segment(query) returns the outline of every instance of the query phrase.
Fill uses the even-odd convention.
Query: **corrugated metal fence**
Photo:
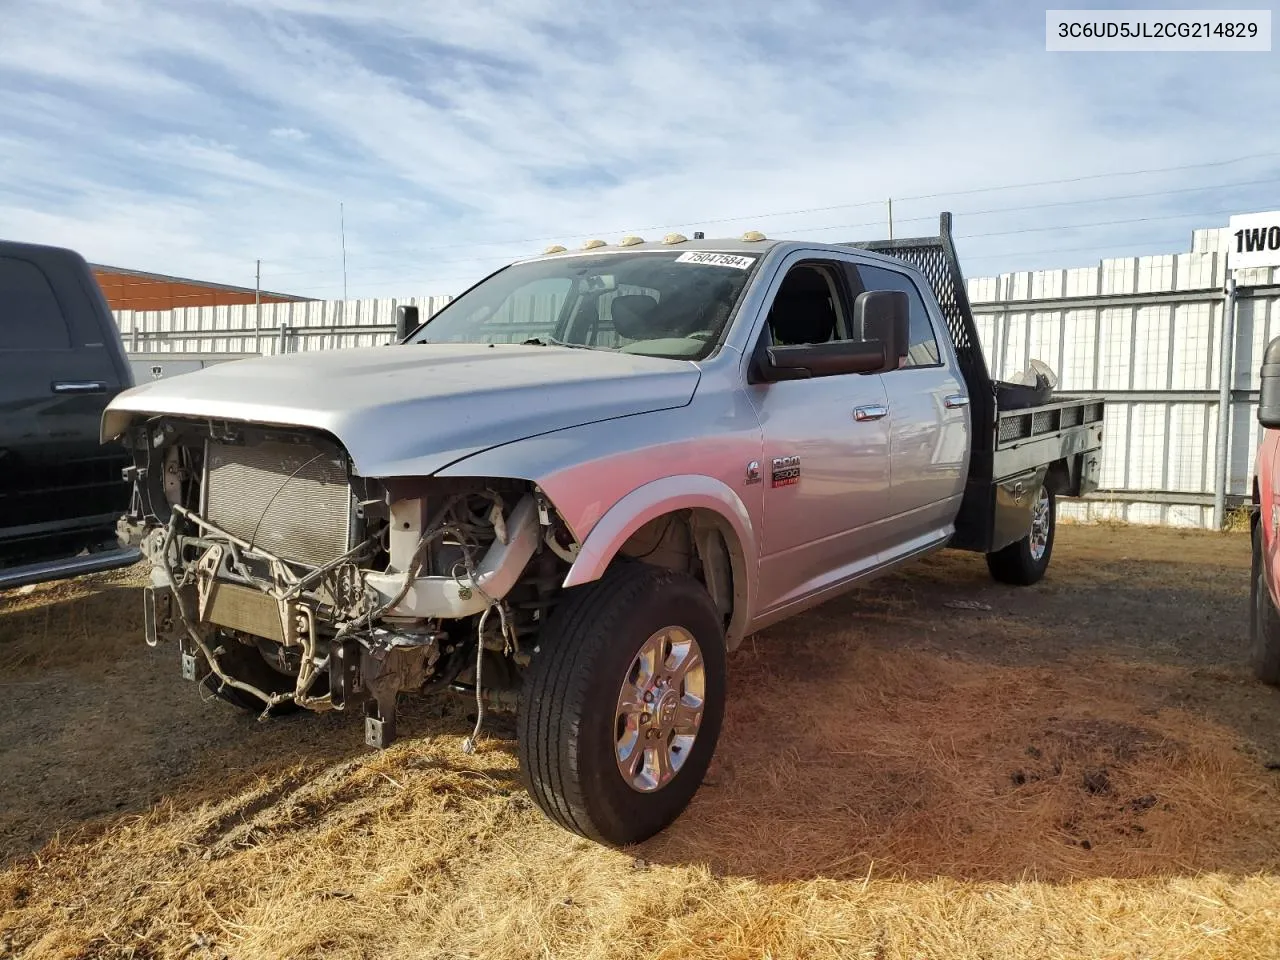
[[[129,353],[194,353],[269,354],[378,345],[389,343],[394,332],[397,306],[406,305],[417,306],[423,320],[443,307],[451,298],[447,296],[426,296],[401,299],[372,299],[337,301],[310,301],[207,307],[190,307],[166,311],[114,311],[126,349]]]
[[[1185,254],[1109,259],[1095,267],[1022,272],[967,281],[985,353],[994,376],[1006,377],[1024,368],[1031,357],[1045,361],[1059,374],[1059,392],[1100,394],[1107,399],[1102,484],[1106,492],[1090,502],[1066,506],[1065,515],[1211,527],[1216,471],[1220,354],[1226,299],[1226,229],[1195,230],[1191,252]],[[1260,358],[1264,346],[1280,329],[1280,269],[1235,270],[1238,296],[1235,314],[1227,491],[1231,498],[1247,497],[1258,436],[1255,416]]]
[[[1005,378],[1023,369],[1031,358],[1042,360],[1059,373],[1059,392],[1101,394],[1108,399],[1102,484],[1106,491],[1085,503],[1064,504],[1064,515],[1195,526],[1212,526],[1220,353],[1225,301],[1226,229],[1195,230],[1191,253],[1103,260],[1095,267],[1022,272],[967,281],[983,346],[993,375]],[[386,344],[393,336],[397,305],[415,305],[424,319],[448,303],[448,295],[398,299],[322,301],[116,313],[127,351],[134,354],[265,354]],[[1280,332],[1280,273],[1280,269],[1236,271],[1238,297],[1235,318],[1227,493],[1247,497],[1257,439],[1256,408],[1259,363],[1264,345]],[[531,316],[516,325],[524,334]]]

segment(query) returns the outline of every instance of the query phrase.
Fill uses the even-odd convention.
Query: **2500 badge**
[[[795,456],[773,458],[772,463],[771,486],[778,487],[797,484],[800,476],[800,458]]]

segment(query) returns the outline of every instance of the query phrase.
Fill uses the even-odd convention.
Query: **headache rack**
[[[1047,473],[1057,494],[1077,497],[1096,489],[1100,473],[1104,403],[1101,397],[1050,399],[1039,404],[1024,398],[1030,392],[992,380],[988,370],[952,237],[950,212],[940,213],[939,236],[841,243],[895,258],[915,267],[929,283],[939,306],[971,401],[971,452],[966,489],[951,547],[989,553],[1023,537],[1029,525],[1029,490],[1036,488]]]

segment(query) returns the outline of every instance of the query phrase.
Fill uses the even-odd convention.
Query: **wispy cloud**
[[[244,283],[262,258],[264,285],[324,297],[341,291],[338,203],[344,204],[351,292],[363,296],[454,290],[510,258],[549,243],[671,227],[731,234],[748,227],[827,240],[883,236],[884,198],[894,196],[898,233],[931,231],[939,209],[954,209],[969,273],[1082,261],[1101,254],[1182,249],[1192,227],[1222,222],[1225,210],[1271,209],[1280,181],[1280,129],[1255,119],[1274,115],[1280,72],[1272,55],[1046,54],[1042,10],[1007,3],[866,5],[818,0],[765,6],[715,0],[695,5],[508,3],[426,4],[406,1],[278,0],[170,5],[129,0],[10,0],[0,58],[0,220],[7,236],[73,245],[96,260]],[[974,194],[956,191],[1262,154],[1270,156],[1223,166]]]
[[[275,137],[281,140],[299,143],[305,142],[308,138],[307,133],[295,127],[275,127],[270,132],[271,136]]]

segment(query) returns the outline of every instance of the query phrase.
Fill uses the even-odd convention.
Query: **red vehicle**
[[[1280,516],[1280,336],[1270,342],[1265,351],[1261,369],[1259,405],[1257,415],[1262,431],[1262,440],[1256,455],[1251,524],[1252,545],[1251,590],[1251,653],[1255,675],[1267,684],[1280,685]]]

